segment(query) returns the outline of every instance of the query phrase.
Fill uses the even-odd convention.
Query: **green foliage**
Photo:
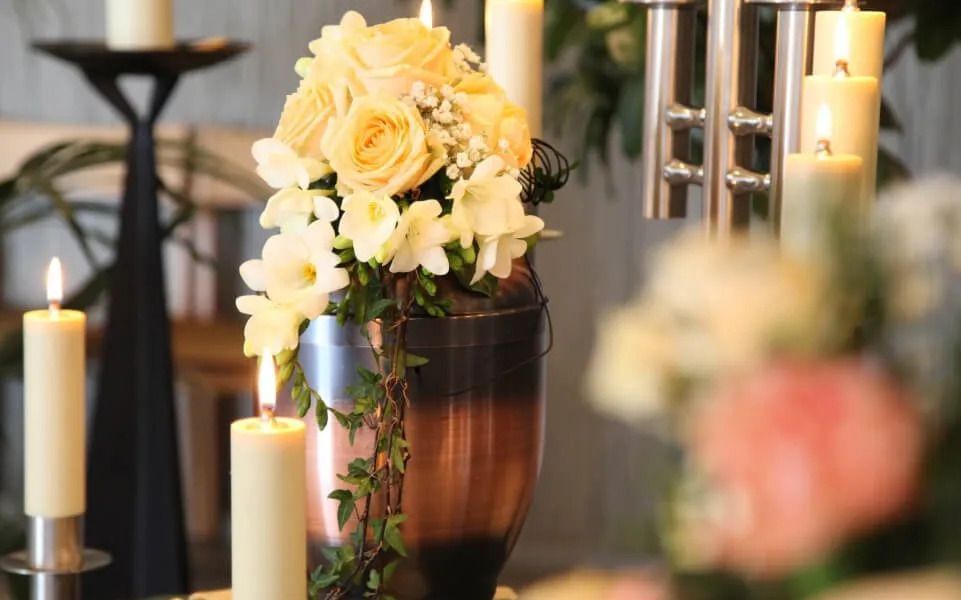
[[[406,352],[406,323],[415,306],[434,316],[444,316],[446,303],[437,298],[438,288],[433,276],[424,270],[402,275],[392,274],[376,263],[357,263],[350,248],[341,251],[341,265],[351,273],[351,285],[341,299],[332,303],[332,311],[344,325],[349,320],[365,332],[376,322],[386,339],[381,347],[370,344],[376,369],[358,368],[356,381],[345,389],[353,408],[346,413],[327,405],[316,391],[311,388],[295,353],[283,353],[282,376],[290,364],[291,395],[302,417],[313,404],[319,427],[325,427],[330,414],[348,433],[350,443],[354,444],[357,432],[366,431],[373,435],[373,451],[370,456],[354,458],[337,477],[345,486],[331,491],[329,498],[337,503],[338,526],[343,532],[353,525],[348,544],[324,550],[325,562],[311,574],[310,597],[332,600],[350,597],[391,598],[385,590],[398,564],[408,554],[400,526],[407,518],[400,510],[400,501],[410,448],[406,438],[404,417],[407,405],[406,370],[427,364],[427,359]],[[375,496],[383,502],[373,503]]]
[[[914,45],[920,59],[924,61],[934,61],[939,60],[951,50],[955,44],[961,41],[961,4],[942,0],[915,0],[911,5],[915,22],[915,30],[913,35]]]

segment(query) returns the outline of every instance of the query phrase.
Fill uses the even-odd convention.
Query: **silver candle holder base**
[[[26,550],[13,553],[0,560],[0,569],[8,573],[30,577],[31,583],[31,600],[79,600],[81,596],[80,574],[106,567],[111,561],[109,554],[97,550],[85,549],[83,545],[83,516],[59,518],[29,517]]]

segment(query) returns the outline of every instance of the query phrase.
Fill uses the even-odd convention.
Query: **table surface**
[[[187,597],[182,596],[162,597],[155,597],[146,600],[231,600],[231,595],[230,590],[217,590],[219,591],[199,592]],[[496,591],[493,600],[517,600],[518,596],[514,590],[505,586],[500,586]]]

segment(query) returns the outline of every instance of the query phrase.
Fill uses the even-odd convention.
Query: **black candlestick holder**
[[[85,583],[90,598],[124,598],[183,592],[189,588],[173,390],[173,375],[162,257],[162,234],[158,208],[158,185],[154,131],[156,122],[182,75],[226,61],[249,49],[247,44],[235,42],[180,44],[170,50],[112,51],[102,43],[62,41],[34,43],[36,49],[76,66],[102,98],[116,110],[130,128],[130,139],[126,159],[126,177],[120,215],[120,229],[109,289],[109,307],[89,453],[87,533],[91,543],[113,555],[112,568],[91,575]],[[154,86],[145,114],[139,114],[117,84],[119,77],[129,75],[152,78]]]

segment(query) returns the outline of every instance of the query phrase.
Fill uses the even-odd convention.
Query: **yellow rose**
[[[344,191],[367,191],[377,195],[396,195],[420,186],[444,165],[445,149],[430,140],[420,114],[412,107],[395,97],[383,92],[355,99],[345,117],[330,122],[321,148],[338,177],[338,185]]]
[[[497,151],[508,164],[520,168],[526,167],[531,161],[533,154],[532,140],[526,110],[518,105],[508,102],[505,107],[494,141]],[[501,140],[506,141],[506,147],[502,148],[499,145]]]
[[[323,137],[331,120],[346,113],[349,104],[349,100],[346,89],[315,81],[302,81],[297,91],[288,96],[279,122],[273,137],[279,140],[295,151],[298,155],[319,160],[325,160],[321,147]]]
[[[351,12],[346,15],[339,26],[325,27],[321,38],[310,44],[310,49],[320,60],[311,70],[318,76],[325,76],[320,69],[321,63],[327,67],[335,66],[336,76],[347,78],[353,95],[358,96],[369,93],[386,92],[396,96],[408,94],[414,82],[419,81],[438,87],[446,84],[456,71],[450,44],[450,31],[443,27],[428,29],[417,19],[399,19],[369,27],[358,14]]]
[[[474,133],[485,137],[490,147],[511,167],[523,168],[530,162],[532,155],[531,137],[526,112],[523,108],[510,102],[502,88],[488,75],[481,73],[475,73],[465,77],[455,87],[455,93],[463,94],[464,114]],[[502,146],[502,139],[506,145]]]

